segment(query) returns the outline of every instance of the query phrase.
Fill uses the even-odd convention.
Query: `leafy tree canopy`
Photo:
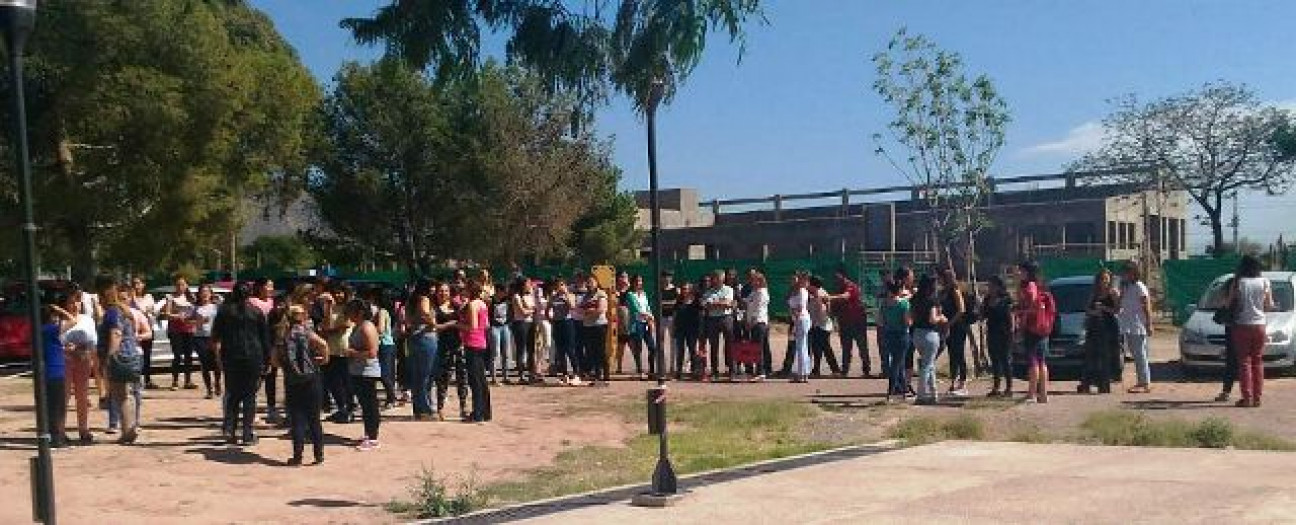
[[[217,238],[225,239],[239,221],[236,211],[243,196],[276,188],[276,184],[300,178],[304,164],[303,127],[318,99],[318,88],[289,45],[278,34],[268,18],[239,0],[87,0],[43,3],[37,30],[29,44],[26,82],[38,220],[46,268],[71,263],[76,278],[88,279],[98,261],[126,269],[151,270],[194,260]],[[0,224],[5,236],[13,234],[18,207],[12,166],[0,163]],[[13,239],[3,238],[0,245],[12,246]],[[6,98],[12,86],[0,85]]]

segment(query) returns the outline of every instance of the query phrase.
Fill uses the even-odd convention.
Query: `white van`
[[[1232,274],[1217,277],[1208,287],[1197,304],[1189,306],[1193,312],[1180,331],[1179,346],[1182,366],[1189,372],[1222,369],[1225,363],[1224,354],[1225,342],[1224,327],[1214,322],[1213,318],[1216,310],[1224,305],[1227,295],[1225,285]],[[1264,366],[1268,369],[1296,367],[1296,344],[1293,340],[1293,333],[1296,329],[1296,317],[1293,313],[1295,302],[1293,292],[1296,287],[1296,272],[1263,272],[1262,276],[1270,281],[1276,308],[1267,315],[1268,342],[1263,354]]]

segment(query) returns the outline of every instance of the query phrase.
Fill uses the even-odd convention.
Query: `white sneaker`
[[[381,446],[377,440],[364,439],[360,444],[356,446],[356,450],[361,452],[378,450]]]

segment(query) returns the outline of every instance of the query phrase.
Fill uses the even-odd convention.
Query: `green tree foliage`
[[[1109,169],[1127,174],[1128,181],[1150,188],[1183,189],[1202,210],[1212,233],[1212,253],[1226,252],[1224,232],[1226,199],[1239,190],[1250,190],[1276,194],[1288,191],[1296,175],[1296,157],[1292,136],[1293,117],[1290,112],[1262,103],[1254,91],[1245,85],[1218,82],[1203,85],[1200,89],[1147,102],[1131,94],[1115,101],[1115,111],[1103,120],[1104,142],[1100,148],[1072,164],[1071,169],[1082,170]]]
[[[312,267],[319,262],[317,254],[304,240],[298,237],[289,235],[281,236],[263,236],[258,238],[249,245],[241,248],[240,258],[251,266],[266,270],[287,271],[293,271]]]
[[[598,225],[592,218],[608,216],[607,202],[614,200],[619,174],[609,161],[609,147],[586,132],[570,133],[575,115],[570,98],[547,92],[538,78],[519,68],[503,68],[489,63],[475,75],[437,84],[398,60],[384,60],[372,65],[347,64],[336,78],[336,88],[326,99],[321,120],[325,139],[310,186],[324,220],[339,241],[398,256],[410,270],[426,274],[437,259],[518,261],[524,258],[568,258],[580,241],[572,232],[579,224]]]
[[[303,176],[303,128],[318,99],[318,89],[294,52],[277,33],[267,17],[238,0],[87,0],[43,3],[28,54],[27,87],[38,220],[46,267],[70,262],[79,280],[94,274],[98,262],[136,270],[151,270],[197,259],[214,239],[225,239],[239,221],[237,211],[243,196],[284,187]],[[18,208],[11,164],[0,164],[0,230],[11,236]]]
[[[988,223],[980,207],[990,190],[989,171],[1004,143],[1004,131],[1010,119],[1008,107],[988,77],[982,75],[972,78],[965,73],[962,58],[956,53],[943,50],[922,35],[911,35],[902,28],[894,35],[886,50],[873,56],[878,76],[872,87],[895,113],[885,132],[873,134],[877,153],[885,158],[919,188],[922,199],[931,211],[929,228],[938,254],[945,261],[952,246],[967,245],[966,253],[971,254],[971,238]]]
[[[700,59],[710,32],[719,30],[741,46],[745,43],[744,25],[753,19],[764,20],[759,0],[437,0],[411,1],[393,0],[370,17],[343,20],[342,26],[351,30],[360,43],[385,43],[389,55],[403,60],[417,68],[434,67],[438,78],[472,75],[479,58],[481,34],[496,30],[508,35],[506,49],[511,61],[538,73],[550,90],[575,92],[580,103],[600,100],[610,87],[625,94],[643,110],[653,77],[667,81],[666,100],[673,94],[675,84],[682,83]]]

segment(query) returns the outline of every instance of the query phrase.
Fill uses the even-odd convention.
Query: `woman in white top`
[[[762,347],[762,358],[755,380],[762,381],[772,373],[772,356],[769,341],[769,307],[770,299],[767,280],[765,274],[758,272],[754,272],[751,277],[752,290],[745,299],[746,322],[749,335],[753,340],[760,343]]]
[[[1248,255],[1243,257],[1239,263],[1234,286],[1230,290],[1228,304],[1234,304],[1236,309],[1232,336],[1234,349],[1238,356],[1239,369],[1238,374],[1242,396],[1235,406],[1252,408],[1261,406],[1264,378],[1263,351],[1267,341],[1266,326],[1267,317],[1266,312],[1275,308],[1270,282],[1261,275],[1261,263],[1257,258]]]
[[[511,299],[511,325],[513,340],[515,344],[515,361],[519,377],[525,377],[524,381],[536,382],[538,380],[536,356],[535,357],[534,318],[536,307],[533,284],[529,279],[520,278],[513,284],[513,293]]]
[[[196,326],[193,339],[193,343],[200,362],[202,380],[206,391],[205,398],[211,399],[222,394],[222,373],[216,361],[216,357],[211,347],[212,325],[217,313],[218,306],[215,302],[213,290],[210,284],[204,284],[199,286],[194,307],[194,321]],[[214,375],[214,384],[212,380]]]
[[[158,327],[157,320],[158,306],[152,295],[147,292],[145,282],[136,276],[131,282],[131,286],[134,297],[131,306],[144,314],[152,331]],[[151,363],[153,344],[153,339],[139,341],[144,363]],[[142,371],[141,378],[145,389],[155,389],[156,387],[151,379],[150,367],[146,366]]]
[[[809,311],[809,295],[807,290],[808,278],[805,273],[799,273],[794,277],[788,299],[789,315],[791,320],[795,355],[791,373],[791,383],[804,383],[808,382],[811,364],[809,349],[809,333],[811,326],[811,319]]]
[[[88,313],[83,312],[83,292],[74,285],[62,306],[67,315],[60,328],[67,358],[66,363],[66,376],[73,394],[77,416],[77,423],[81,445],[87,445],[94,441],[89,427],[89,414],[90,408],[89,385],[90,379],[98,365],[96,352],[97,342],[97,328],[93,317]]]

